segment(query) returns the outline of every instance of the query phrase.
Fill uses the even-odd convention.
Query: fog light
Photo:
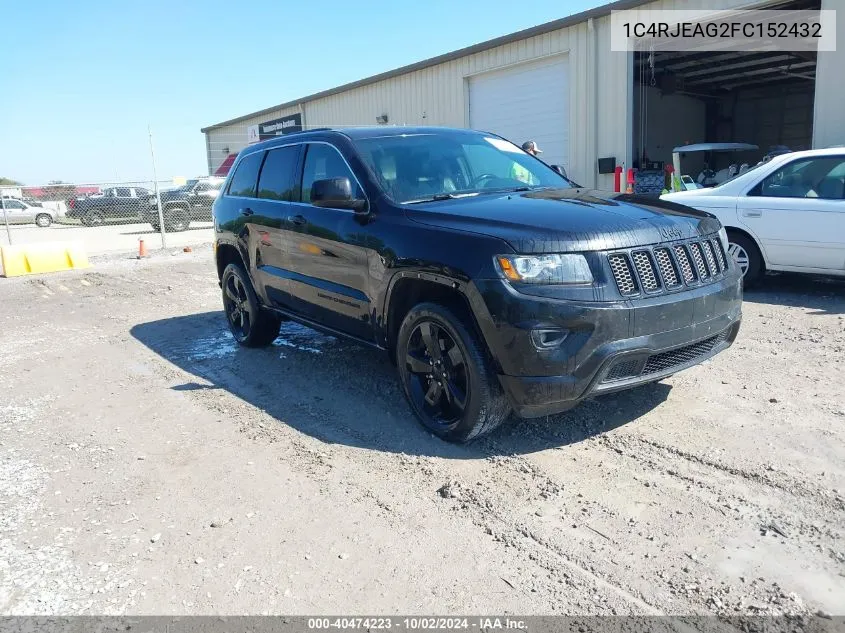
[[[560,346],[564,341],[568,335],[568,330],[552,328],[531,329],[531,336],[532,342],[537,349],[548,349]]]

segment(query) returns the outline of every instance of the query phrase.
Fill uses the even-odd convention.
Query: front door
[[[285,232],[288,219],[292,212],[292,201],[299,198],[299,184],[298,179],[301,144],[270,149],[267,153],[260,171],[255,199],[250,204],[252,214],[249,219],[254,230],[255,264],[259,280],[264,286],[266,296],[275,306],[286,309],[292,309],[289,290],[289,254],[290,244]]]
[[[25,204],[20,201],[15,199],[3,198],[3,205],[5,208],[5,217],[9,224],[21,224],[34,222],[34,213],[29,213],[30,209]],[[0,217],[0,221],[4,218]]]
[[[765,250],[767,259],[772,266],[824,270],[842,270],[845,266],[845,155],[831,155],[793,160],[766,177],[737,202],[737,211],[740,222],[759,240]]]
[[[368,216],[360,215],[351,210],[320,207],[311,204],[310,195],[313,181],[331,178],[350,178],[354,197],[365,198],[359,182],[337,148],[327,143],[312,143],[307,146],[302,173],[300,200],[298,204],[292,204],[288,227],[290,263],[290,290],[296,311],[306,317],[338,330],[368,341],[374,339],[374,330],[370,312],[372,298],[369,293],[368,253],[367,246]]]

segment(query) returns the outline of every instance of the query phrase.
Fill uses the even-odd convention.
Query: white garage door
[[[569,148],[568,120],[569,106],[568,58],[564,55],[470,77],[469,85],[470,128],[496,133],[518,145],[528,140],[535,140],[543,152],[540,157],[549,164],[560,164],[569,170],[568,152]]]

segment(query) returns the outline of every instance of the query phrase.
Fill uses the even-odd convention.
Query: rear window
[[[255,152],[255,153],[245,156],[238,164],[229,187],[229,195],[245,197],[255,197],[258,174],[263,157],[263,152]]]
[[[267,157],[261,170],[258,189],[258,197],[271,200],[290,201],[295,199],[294,187],[296,179],[295,175],[299,154],[299,146],[290,146],[271,150],[267,153]]]

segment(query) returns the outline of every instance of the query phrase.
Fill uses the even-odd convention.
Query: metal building
[[[845,64],[845,15],[837,19],[838,48],[837,52],[785,53],[698,52],[694,53],[612,52],[610,40],[611,10],[702,9],[702,0],[623,0],[204,128],[209,172],[225,172],[239,150],[252,142],[304,128],[384,124],[470,127],[496,133],[517,143],[530,139],[541,145],[545,162],[563,165],[572,179],[584,186],[612,189],[614,164],[652,169],[671,160],[672,146],[707,141],[743,141],[761,146],[786,145],[795,150],[845,143],[845,87],[840,70]],[[774,8],[779,9],[840,9],[845,13],[845,0],[708,0],[706,9]]]

